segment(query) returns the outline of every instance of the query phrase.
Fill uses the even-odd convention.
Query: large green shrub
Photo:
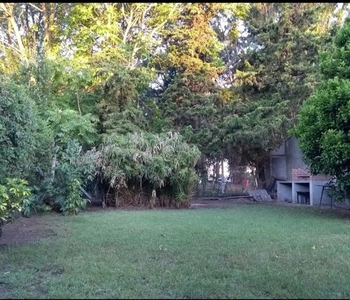
[[[18,211],[22,211],[24,205],[29,201],[28,198],[30,196],[31,192],[28,186],[28,182],[22,179],[14,178],[7,178],[4,184],[0,184],[0,237],[2,233],[1,225],[6,222],[12,219],[14,212]]]
[[[78,179],[72,179],[70,183],[67,197],[62,201],[61,211],[65,214],[71,214],[76,215],[77,213],[85,208],[88,200],[82,198],[80,188],[81,184]]]
[[[94,143],[97,138],[94,119],[90,114],[80,115],[75,110],[55,108],[47,112],[47,120],[42,121],[43,126],[40,135],[43,145],[43,152],[38,151],[36,154],[36,167],[31,177],[34,192],[32,204],[41,210],[45,208],[44,203],[49,203],[54,209],[65,211],[66,203],[70,196],[72,182],[77,180],[83,188],[92,178],[94,171],[94,158],[89,159],[89,156],[86,151]]]
[[[198,148],[187,144],[179,134],[171,132],[160,134],[154,134],[144,132],[106,137],[104,143],[100,149],[100,158],[96,161],[101,177],[108,181],[110,187],[116,190],[116,198],[123,189],[134,189],[141,193],[144,189],[150,194],[153,189],[158,191],[158,197],[167,194],[178,204],[188,199],[193,191],[194,185],[198,179],[195,173],[194,167],[200,155]]]
[[[35,104],[26,92],[24,86],[17,84],[10,80],[0,76],[0,175],[0,183],[4,183],[2,179],[15,177],[18,178],[28,178],[28,174],[33,167],[36,148],[38,125],[38,120],[35,108]]]
[[[57,163],[55,167],[55,173],[51,185],[51,195],[53,198],[55,203],[59,206],[61,211],[65,213],[71,213],[75,214],[85,207],[87,199],[82,199],[80,193],[80,189],[93,179],[95,174],[95,156],[93,155],[94,151],[84,152],[81,145],[79,144],[77,140],[72,140],[67,143],[66,147],[59,152],[57,156]]]

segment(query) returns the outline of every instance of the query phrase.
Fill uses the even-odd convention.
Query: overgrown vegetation
[[[29,203],[29,197],[31,193],[30,189],[28,187],[28,182],[22,179],[12,178],[7,178],[4,184],[0,184],[0,238],[2,234],[2,230],[1,225],[9,220],[13,219],[13,213],[17,212],[21,212],[25,206]]]
[[[131,204],[142,205],[148,205],[173,206],[180,207],[182,203],[188,201],[188,197],[193,191],[198,180],[194,170],[194,167],[199,157],[199,151],[197,147],[188,145],[178,133],[170,132],[162,134],[153,134],[145,132],[129,134],[124,135],[113,135],[106,137],[98,153],[97,165],[99,176],[108,186],[106,195],[104,197],[104,203],[108,204],[111,202],[117,207],[126,203],[131,200]],[[152,204],[152,189],[156,192],[157,201]]]
[[[298,111],[319,81],[318,51],[330,49],[332,34],[340,27],[347,12],[348,4],[323,3],[40,3],[1,3],[0,8],[0,74],[0,170],[3,176],[0,183],[6,178],[18,178],[28,182],[32,194],[25,208],[25,215],[50,208],[67,213],[76,213],[86,205],[85,197],[100,199],[106,205],[118,206],[123,204],[178,207],[188,204],[199,176],[205,181],[208,165],[227,159],[231,168],[248,164],[256,168],[255,181],[262,187],[267,184],[265,173],[268,153],[284,139],[295,122]]]

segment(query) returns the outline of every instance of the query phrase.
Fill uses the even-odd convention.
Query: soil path
[[[58,216],[54,213],[48,215],[34,215],[29,218],[20,217],[11,222],[6,224],[2,226],[2,235],[0,238],[0,246],[11,245],[22,245],[34,240],[50,237],[56,235],[55,227],[56,227],[58,222],[55,222]]]

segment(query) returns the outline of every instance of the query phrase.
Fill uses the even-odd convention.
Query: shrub
[[[40,196],[32,193],[28,198],[28,200],[23,203],[23,207],[22,214],[24,217],[28,217],[33,214],[39,212],[49,211],[53,209],[48,205],[44,203],[43,202]]]
[[[86,200],[81,198],[80,189],[90,180],[92,180],[95,174],[95,160],[94,151],[84,152],[80,144],[76,140],[68,141],[67,147],[62,151],[58,157],[58,162],[55,171],[55,175],[53,184],[53,188],[51,192],[54,199],[55,203],[59,205],[62,212],[74,213],[74,214],[86,207]]]
[[[38,119],[36,112],[35,105],[33,101],[27,94],[25,87],[17,84],[0,76],[0,173],[3,178],[27,178],[30,171],[33,167],[33,158],[35,151],[35,145],[37,141]],[[0,183],[4,182],[0,179]]]
[[[101,177],[107,181],[110,187],[116,191],[116,199],[121,191],[128,189],[138,190],[140,194],[144,188],[149,193],[154,189],[161,194],[169,196],[175,201],[177,208],[181,202],[186,202],[194,190],[198,179],[194,167],[200,155],[198,148],[186,143],[180,134],[171,132],[159,134],[155,134],[144,132],[137,133],[111,136],[106,139],[100,149],[100,156],[96,163]]]
[[[78,179],[73,179],[70,184],[69,187],[69,194],[67,198],[63,201],[62,205],[61,210],[65,215],[70,214],[76,215],[78,212],[86,208],[86,205],[88,200],[82,198],[80,188],[81,184]]]
[[[24,204],[28,202],[28,197],[30,196],[31,192],[26,181],[22,179],[12,178],[6,178],[6,185],[0,185],[0,219],[4,222],[8,221],[8,220],[12,219],[12,214],[16,211],[22,211]]]

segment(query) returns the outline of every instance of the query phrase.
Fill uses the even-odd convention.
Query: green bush
[[[99,171],[101,177],[107,181],[110,187],[116,190],[116,199],[120,191],[134,189],[141,193],[143,189],[148,193],[154,189],[157,189],[157,196],[165,195],[174,200],[177,206],[182,202],[186,202],[194,191],[198,180],[194,167],[200,155],[198,148],[186,143],[181,135],[173,132],[158,134],[154,134],[146,132],[139,132],[131,134],[119,135],[110,136],[104,140],[104,144],[100,148],[100,157],[96,160]]]
[[[88,200],[82,198],[80,188],[81,184],[78,179],[73,179],[70,184],[69,187],[69,193],[68,197],[64,200],[61,207],[61,211],[66,215],[71,214],[75,215],[80,211],[86,208],[86,205]]]
[[[34,154],[36,150],[38,123],[38,118],[34,101],[28,95],[24,86],[16,84],[12,81],[0,76],[0,175],[1,173],[0,183],[4,183],[2,178],[28,178],[28,173],[33,169],[34,159]]]
[[[80,188],[93,179],[95,174],[95,160],[94,151],[83,152],[81,145],[76,140],[68,141],[66,148],[62,150],[57,157],[58,162],[55,171],[55,176],[52,184],[52,188],[50,192],[56,204],[59,205],[61,211],[75,214],[86,206],[86,200],[82,199],[80,193]]]
[[[22,179],[12,178],[6,178],[6,185],[0,185],[0,219],[4,222],[8,221],[8,220],[12,219],[12,214],[17,211],[22,211],[24,205],[28,202],[28,198],[31,194],[27,181]]]
[[[28,217],[33,214],[38,212],[51,211],[52,209],[50,206],[42,202],[41,197],[37,195],[32,193],[28,198],[28,200],[23,203],[23,207],[22,214],[24,217]]]

